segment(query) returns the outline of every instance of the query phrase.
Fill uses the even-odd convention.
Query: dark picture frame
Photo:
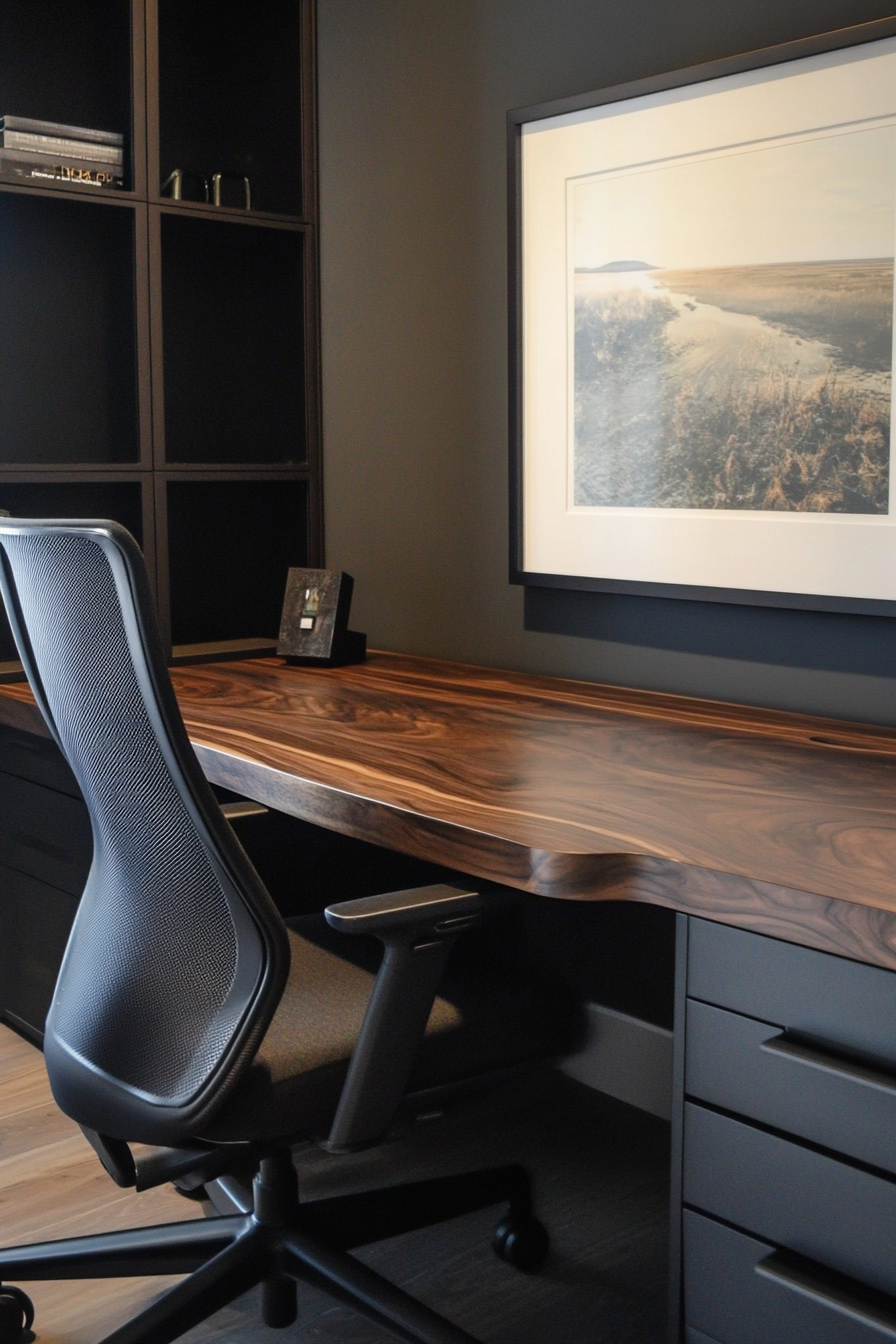
[[[307,666],[341,666],[364,661],[366,654],[366,635],[348,629],[354,582],[352,576],[342,571],[293,567],[289,569],[282,611],[277,651],[288,663]]]
[[[510,416],[510,581],[525,585],[896,616],[896,467],[891,467],[893,284],[896,166],[890,175],[889,142],[896,144],[896,22],[896,17],[508,113]],[[719,350],[719,330],[737,353],[739,421],[715,388],[698,397],[684,381],[708,386],[700,348]],[[801,224],[815,184],[841,181],[843,201],[863,191],[861,217],[878,221],[867,236],[835,202],[813,233]],[[609,313],[634,313],[649,336],[629,362],[631,326],[609,331]],[[781,243],[762,245],[775,182],[781,184]],[[739,191],[756,217],[742,258],[736,251]],[[750,360],[761,347],[776,389],[762,402]],[[833,297],[844,289],[864,302],[850,335]],[[892,65],[891,95],[865,93]],[[702,250],[693,201],[708,202]],[[652,236],[639,222],[666,210]],[[656,241],[646,257],[627,238]],[[662,114],[660,144],[650,137]],[[616,159],[603,152],[612,133]]]

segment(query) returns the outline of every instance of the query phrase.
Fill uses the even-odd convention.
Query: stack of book
[[[71,185],[121,188],[123,184],[123,136],[117,133],[7,115],[0,118],[0,181],[37,185],[63,182]]]

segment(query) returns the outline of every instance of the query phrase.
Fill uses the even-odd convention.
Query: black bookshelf
[[[226,641],[235,649],[275,638],[288,566],[322,564],[319,400],[314,0],[272,0],[250,14],[200,0],[6,0],[0,8],[0,112],[124,134],[124,189],[75,184],[0,185],[0,506],[23,516],[110,516],[129,527],[145,549],[165,638],[179,647]],[[206,203],[200,181],[221,173],[221,204]],[[184,199],[174,200],[163,185],[175,167],[184,171]],[[14,656],[6,623],[0,631],[0,664]],[[243,177],[249,178],[251,209],[246,210]]]

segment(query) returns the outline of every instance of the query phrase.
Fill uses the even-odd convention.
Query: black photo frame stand
[[[352,576],[342,571],[315,569],[291,568],[288,572],[277,651],[291,665],[333,667],[363,662],[366,657],[366,634],[347,629],[354,583]]]

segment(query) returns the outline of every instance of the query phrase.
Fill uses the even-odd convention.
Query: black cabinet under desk
[[[51,740],[5,728],[0,729],[0,964],[0,1017],[31,1039],[39,1042],[67,939],[92,858],[92,839],[87,812],[73,776]]]

